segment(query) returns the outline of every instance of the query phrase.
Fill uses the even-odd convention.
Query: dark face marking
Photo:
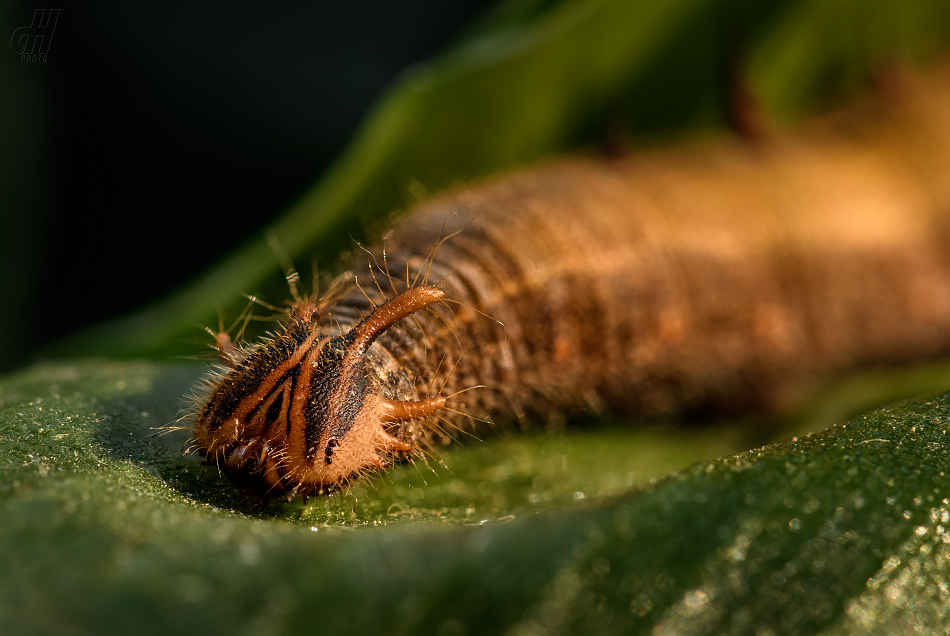
[[[310,397],[307,404],[305,434],[306,459],[313,461],[323,437],[330,436],[336,440],[343,439],[351,428],[356,415],[362,407],[367,388],[366,373],[361,362],[355,369],[344,369],[344,359],[353,340],[351,334],[334,338],[325,344],[310,380]],[[334,404],[330,398],[335,395],[341,395],[342,399]],[[341,383],[347,384],[345,392],[340,393]]]
[[[299,317],[292,322],[285,333],[266,346],[260,348],[247,357],[241,365],[227,376],[222,385],[212,396],[199,419],[207,422],[209,432],[213,433],[236,411],[243,400],[254,393],[266,379],[274,373],[279,365],[287,360],[304,345],[311,333],[315,315]],[[299,366],[287,372],[293,375],[295,385]],[[260,402],[265,403],[268,396]],[[268,415],[268,422],[272,421]]]
[[[268,428],[279,419],[283,402],[283,384],[277,389],[281,394],[276,397],[268,409],[265,420]]]
[[[291,377],[289,390],[287,394],[289,398],[287,406],[286,427],[285,435],[289,436],[291,434],[292,426],[292,420],[289,414],[290,404],[296,391],[300,372],[300,364],[292,369],[289,373]]]

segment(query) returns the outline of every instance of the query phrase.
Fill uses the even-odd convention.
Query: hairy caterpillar
[[[950,87],[932,91],[913,89],[888,107],[864,105],[859,118],[835,118],[757,143],[728,140],[658,151],[619,160],[569,159],[445,195],[414,211],[369,255],[374,282],[325,299],[296,297],[283,332],[243,350],[219,333],[218,350],[231,370],[211,380],[206,401],[196,416],[195,446],[244,488],[269,496],[323,493],[361,473],[472,428],[506,420],[556,419],[578,408],[637,414],[702,408],[731,412],[781,407],[814,380],[857,365],[891,363],[948,353],[950,339]]]

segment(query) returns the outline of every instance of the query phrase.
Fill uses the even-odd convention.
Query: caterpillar
[[[700,410],[727,413],[781,409],[815,381],[860,365],[896,363],[950,353],[950,82],[932,83],[927,91],[910,82],[899,96],[756,141],[720,139],[615,158],[567,158],[451,192],[424,204],[397,222],[384,241],[367,251],[371,278],[321,297],[296,294],[282,330],[254,346],[240,347],[220,332],[217,348],[228,368],[211,379],[195,419],[194,444],[241,487],[266,498],[327,493],[360,475],[469,432],[507,422],[558,421],[578,410],[628,415]]]

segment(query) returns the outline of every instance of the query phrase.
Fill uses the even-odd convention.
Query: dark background
[[[440,52],[493,4],[495,0],[364,0],[360,2],[128,2],[99,0],[70,6],[17,2],[0,7],[0,24],[6,44],[16,27],[31,25],[35,8],[61,8],[46,62],[27,63],[5,46],[0,65],[0,364],[0,371],[28,362],[39,347],[76,329],[131,310],[174,289],[239,245],[291,204],[337,156],[373,102],[405,67]]]

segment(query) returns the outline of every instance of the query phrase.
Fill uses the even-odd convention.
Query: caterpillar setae
[[[358,475],[473,429],[507,421],[556,420],[580,408],[626,415],[702,409],[723,412],[776,409],[796,398],[812,382],[857,365],[894,363],[950,353],[950,82],[937,89],[908,88],[889,104],[865,104],[846,118],[831,116],[794,132],[754,142],[726,139],[612,159],[567,158],[443,195],[405,216],[371,254],[372,281],[323,298],[296,296],[283,330],[258,344],[241,348],[219,333],[217,350],[229,368],[212,379],[195,419],[196,448],[244,488],[270,498],[329,492]]]

